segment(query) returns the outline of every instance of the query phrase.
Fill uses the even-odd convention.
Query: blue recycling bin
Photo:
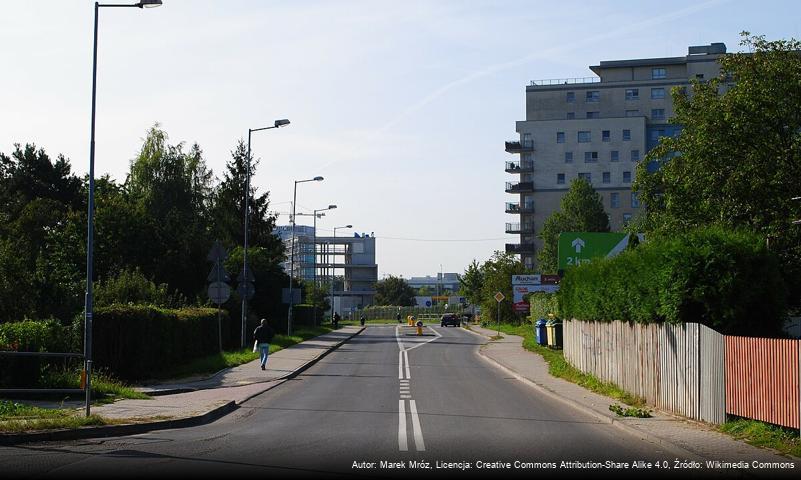
[[[541,318],[535,322],[536,341],[538,345],[546,346],[548,344],[547,340],[546,323],[546,319]]]

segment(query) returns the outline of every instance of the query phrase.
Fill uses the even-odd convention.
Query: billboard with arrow
[[[622,252],[629,246],[629,234],[623,233],[579,232],[564,232],[559,235],[558,246],[559,270],[591,262],[594,258],[612,257]],[[637,234],[638,240],[643,241],[645,237],[641,234]]]

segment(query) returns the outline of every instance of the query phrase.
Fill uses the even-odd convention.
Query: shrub
[[[115,304],[150,304],[165,307],[177,307],[187,304],[186,299],[176,292],[170,293],[167,284],[161,284],[157,285],[143,274],[138,269],[132,270],[125,269],[120,271],[116,275],[95,283],[94,290],[94,303],[96,307],[108,306]]]
[[[167,309],[144,305],[113,305],[95,309],[93,325],[93,360],[97,369],[106,369],[116,377],[126,380],[152,378],[160,370],[170,365],[218,352],[217,309],[204,308]],[[222,310],[223,347],[229,343],[228,313]]]
[[[69,336],[70,330],[62,327],[58,321],[51,319],[42,321],[28,320],[0,324],[0,350],[24,352],[67,352],[71,343]],[[35,387],[39,384],[41,368],[49,362],[40,357],[2,357],[0,364],[0,387],[25,388]]]
[[[618,320],[642,323],[662,322],[675,323],[698,322],[724,333],[757,336],[773,336],[779,333],[783,319],[786,298],[785,289],[776,259],[759,236],[748,232],[727,230],[717,227],[706,227],[694,231],[651,240],[614,258],[600,260],[569,270],[563,278],[558,296],[561,311],[565,317],[591,321],[609,321]]]
[[[535,321],[541,318],[548,318],[548,314],[553,314],[559,318],[559,308],[557,294],[544,292],[534,292],[528,296],[528,301],[530,304],[531,321]]]

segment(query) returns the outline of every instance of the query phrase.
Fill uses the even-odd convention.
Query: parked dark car
[[[449,325],[459,327],[461,324],[461,318],[456,314],[445,314],[441,316],[441,327],[445,327]]]

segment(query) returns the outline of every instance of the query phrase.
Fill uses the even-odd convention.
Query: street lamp
[[[321,176],[317,176],[311,179],[301,180],[295,180],[294,185],[292,209],[291,248],[290,257],[289,286],[289,304],[287,322],[287,335],[291,335],[292,329],[292,318],[293,296],[292,298],[293,288],[292,279],[294,272],[295,231],[295,213],[296,207],[297,187],[298,183],[302,183],[314,181],[322,181],[325,179]]]
[[[332,255],[331,264],[332,264],[331,271],[331,284],[330,288],[331,306],[331,320],[333,325],[334,309],[334,288],[335,268],[332,266],[335,262],[335,255]],[[352,225],[345,225],[347,226],[333,227],[333,237],[336,238],[336,229],[348,229],[352,228]],[[333,242],[330,247],[335,248],[335,244]]]
[[[316,237],[316,224],[317,218],[320,218],[326,214],[322,213],[317,213],[329,210],[335,209],[338,207],[335,205],[330,205],[326,208],[313,210],[314,223],[313,224],[313,240],[312,244],[313,256],[313,289],[317,289],[317,260]],[[315,307],[314,312],[314,323],[316,327],[317,321],[317,310]]]
[[[248,249],[249,227],[249,206],[250,184],[251,172],[250,174],[251,160],[251,133],[258,131],[267,130],[284,126],[289,125],[290,121],[286,119],[274,120],[274,125],[270,126],[253,129],[248,129],[248,144],[246,174],[246,186],[244,194],[245,203],[244,210],[244,242],[243,265],[243,277],[242,281],[246,286],[248,283],[248,265],[247,261]],[[242,296],[241,335],[241,348],[245,347],[246,324],[247,312],[247,300],[248,294],[247,287],[243,289]]]
[[[162,0],[144,0],[134,4],[101,4],[95,1],[93,49],[93,62],[91,112],[90,145],[88,202],[87,229],[86,280],[84,337],[85,383],[85,404],[86,416],[90,416],[91,384],[92,348],[93,292],[92,278],[93,274],[93,247],[94,213],[94,177],[96,98],[97,70],[98,20],[100,7],[156,7],[162,4]]]

